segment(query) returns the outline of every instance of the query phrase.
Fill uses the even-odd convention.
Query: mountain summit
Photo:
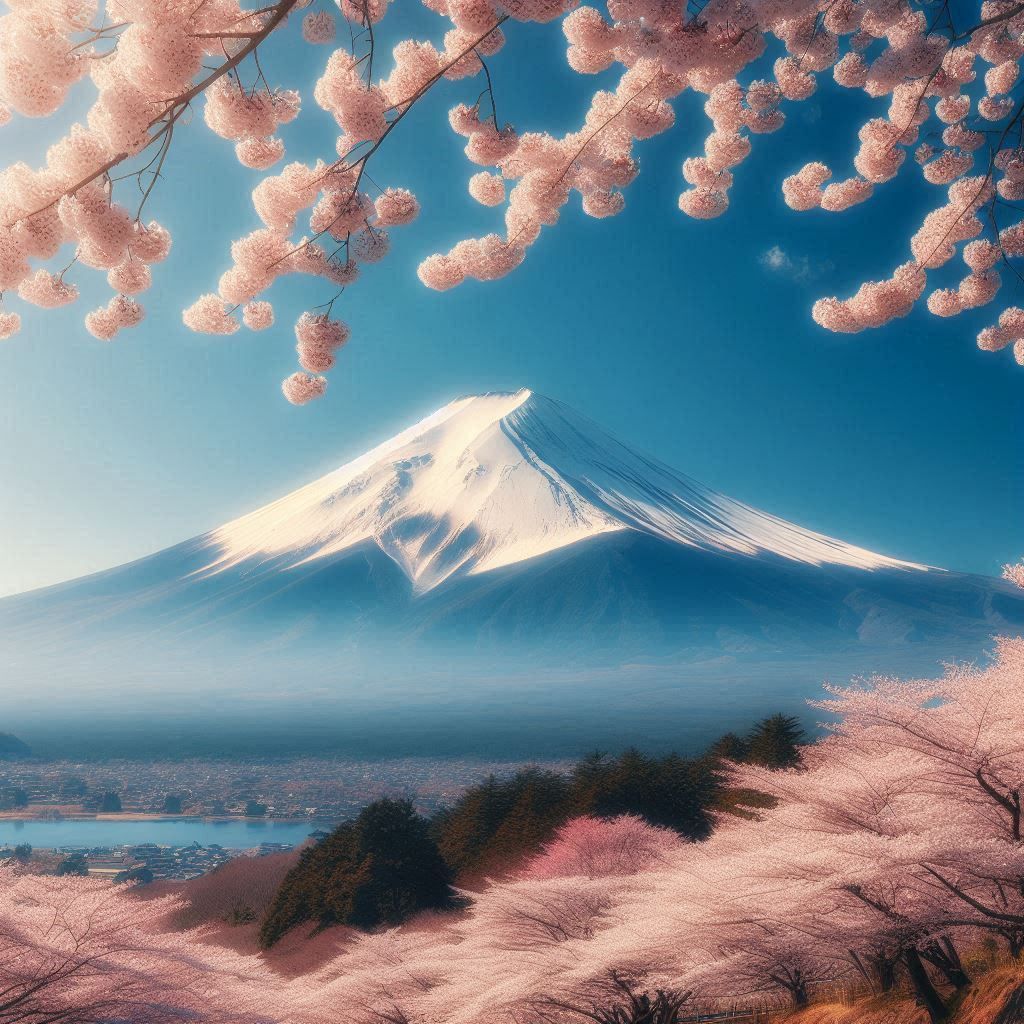
[[[732,500],[623,445],[568,407],[524,389],[514,393],[487,394],[458,399],[365,455],[305,487],[208,535],[217,556],[209,568],[221,570],[275,556],[281,569],[328,558],[371,540],[398,565],[420,594],[453,579],[507,567],[604,534],[627,530],[698,549],[756,556],[773,555],[811,565],[833,564],[867,569],[924,567],[891,559],[806,530]]]
[[[460,398],[351,463],[280,499],[197,538],[119,568],[0,602],[0,663],[23,683],[27,702],[98,705],[129,688],[134,706],[207,714],[272,706],[275,714],[332,706],[348,717],[398,706],[422,729],[425,716],[456,715],[501,704],[510,722],[528,713],[552,728],[596,716],[605,723],[644,713],[649,730],[712,714],[728,704],[776,710],[816,691],[822,679],[874,672],[932,672],[941,659],[982,656],[995,633],[1018,633],[1024,621],[1024,593],[1002,582],[889,558],[797,526],[721,495],[623,444],[561,403],[524,391]]]

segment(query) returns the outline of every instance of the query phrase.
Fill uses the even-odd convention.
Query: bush
[[[65,876],[69,875],[80,876],[84,876],[88,875],[88,863],[86,857],[81,853],[73,853],[65,857],[58,866],[55,873],[59,876]]]

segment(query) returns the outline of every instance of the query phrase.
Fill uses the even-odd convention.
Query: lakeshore
[[[260,818],[207,818],[198,816],[142,817],[135,815],[96,815],[61,819],[23,818],[6,818],[0,822],[0,847],[26,844],[38,850],[84,850],[153,844],[166,847],[217,846],[231,850],[248,850],[268,844],[292,847],[307,841],[313,832],[333,829],[335,821],[309,820],[291,821]]]

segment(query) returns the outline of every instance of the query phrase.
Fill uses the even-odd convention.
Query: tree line
[[[716,812],[731,808],[735,794],[724,782],[721,767],[724,759],[775,769],[798,765],[804,733],[796,717],[777,714],[759,721],[745,737],[726,733],[700,757],[650,756],[632,748],[615,757],[598,751],[578,761],[567,774],[530,765],[507,778],[491,776],[466,790],[454,805],[426,820],[408,800],[381,799],[307,850],[283,882],[262,923],[259,941],[269,948],[294,926],[311,922],[318,930],[335,924],[369,929],[382,924],[396,925],[421,910],[447,910],[459,905],[453,884],[466,885],[509,872],[549,841],[559,828],[572,819],[635,816],[650,825],[670,829],[688,841],[705,840],[713,831]]]

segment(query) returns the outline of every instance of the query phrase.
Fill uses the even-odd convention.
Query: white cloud
[[[777,271],[782,271],[791,269],[793,265],[791,259],[780,246],[774,245],[760,256],[760,260],[763,265],[772,270]]]
[[[830,261],[825,261],[819,264],[812,264],[809,258],[805,256],[794,257],[785,252],[777,243],[759,256],[760,264],[771,272],[783,275],[795,281],[809,281],[832,269],[835,265]]]

